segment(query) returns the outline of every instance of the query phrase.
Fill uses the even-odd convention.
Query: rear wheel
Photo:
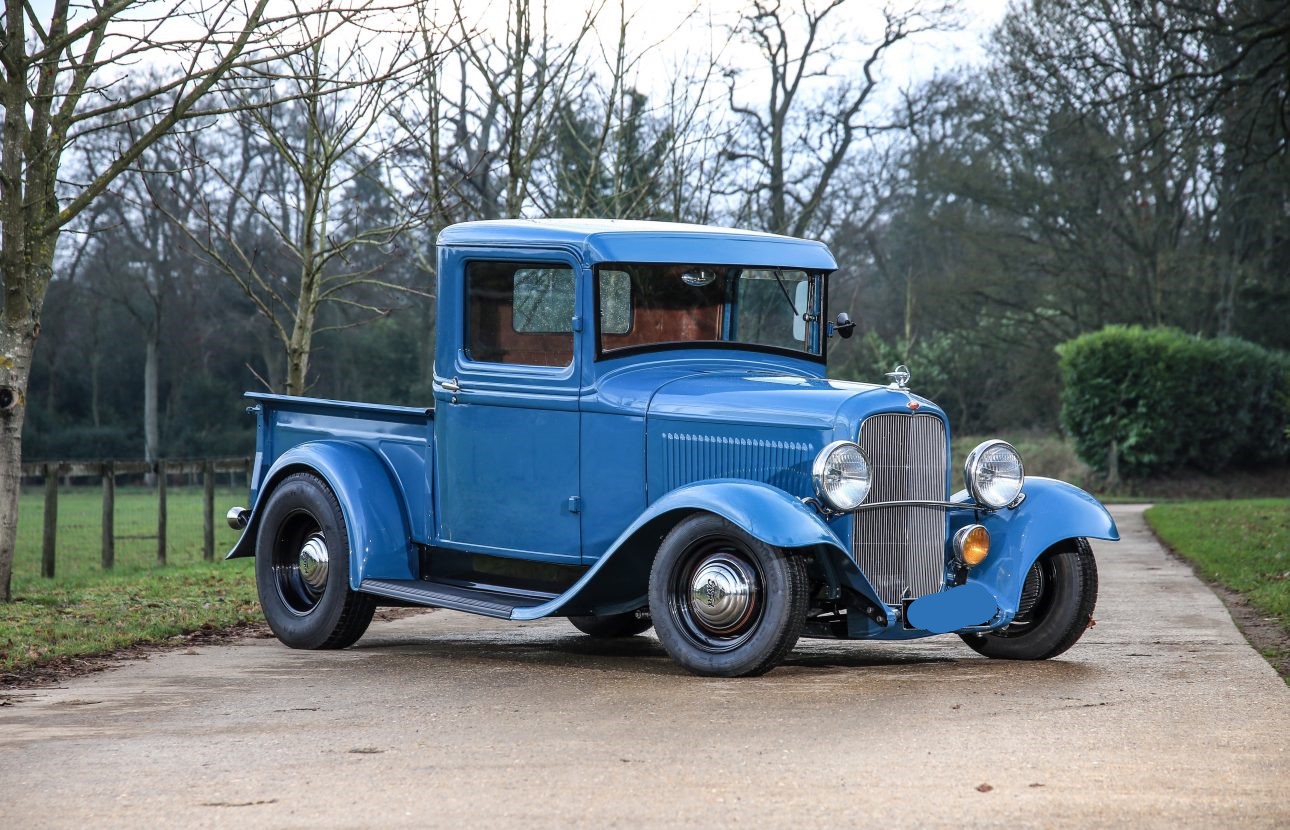
[[[312,473],[295,473],[284,479],[269,496],[258,528],[256,546],[256,573],[259,598],[271,630],[287,647],[309,649],[339,649],[356,642],[369,625],[377,605],[374,597],[349,589],[349,541],[340,505],[325,482]]]
[[[803,559],[761,542],[720,516],[703,513],[685,519],[664,538],[650,576],[649,605],[656,633],[669,654],[686,669],[701,676],[757,676],[776,666],[792,650],[804,626],[808,597],[808,580]]]
[[[647,631],[653,624],[647,616],[638,617],[635,611],[620,614],[602,615],[574,616],[569,617],[570,622],[578,629],[591,637],[604,639],[630,637]]]
[[[1050,549],[1040,556],[1027,573],[1017,614],[1012,623],[1000,630],[983,634],[960,634],[966,645],[984,656],[1001,659],[1034,660],[1048,659],[1061,654],[1075,644],[1089,626],[1097,599],[1098,580],[1095,560],[1088,542],[1083,539],[1074,539]]]

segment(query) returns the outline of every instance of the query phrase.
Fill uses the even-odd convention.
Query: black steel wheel
[[[648,616],[637,616],[636,611],[616,614],[604,615],[570,616],[569,620],[580,631],[594,638],[607,639],[628,637],[640,634],[646,631],[653,625]]]
[[[1017,614],[1009,625],[997,631],[981,634],[960,634],[966,645],[984,656],[1001,659],[1042,660],[1060,655],[1076,643],[1089,626],[1097,600],[1098,580],[1095,560],[1088,542],[1083,538],[1069,540],[1051,548],[1039,557],[1028,572],[1023,586]]]
[[[667,651],[683,667],[696,674],[710,676],[752,676],[762,674],[777,665],[793,648],[804,627],[809,587],[803,559],[760,541],[720,516],[704,513],[691,515],[676,526],[663,541],[651,572],[649,592],[650,610],[656,632]]]
[[[374,597],[352,591],[349,586],[349,542],[341,507],[325,481],[310,473],[294,473],[283,480],[269,496],[258,526],[256,541],[256,571],[258,595],[269,626],[281,642],[293,648],[318,649],[343,648],[355,642],[369,626],[377,604]]]

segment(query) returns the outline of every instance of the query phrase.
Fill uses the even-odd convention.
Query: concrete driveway
[[[874,644],[803,641],[785,666],[758,680],[710,680],[682,675],[651,636],[605,645],[580,636],[563,619],[519,626],[440,611],[375,625],[357,647],[343,652],[294,652],[264,638],[159,655],[53,688],[19,693],[15,705],[0,708],[0,827],[291,826],[756,827],[1189,825],[1290,826],[1290,689],[1243,640],[1217,598],[1151,540],[1137,507],[1115,509],[1125,541],[1095,546],[1103,579],[1096,626],[1063,658],[1045,663],[999,663],[978,657],[951,635],[917,643]]]

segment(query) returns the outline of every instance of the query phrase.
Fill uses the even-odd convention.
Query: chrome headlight
[[[857,444],[847,441],[836,441],[823,448],[813,461],[812,474],[816,493],[829,507],[837,511],[846,512],[856,509],[867,497],[871,484],[870,466],[861,449]]]
[[[967,456],[964,472],[967,488],[977,503],[992,509],[1000,509],[1012,503],[1021,492],[1024,482],[1024,471],[1020,455],[1009,443],[997,439],[982,442]]]

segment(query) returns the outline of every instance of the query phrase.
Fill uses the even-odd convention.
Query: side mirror
[[[852,320],[846,312],[840,312],[834,324],[834,329],[843,339],[847,339],[851,337],[856,327],[856,323]]]

